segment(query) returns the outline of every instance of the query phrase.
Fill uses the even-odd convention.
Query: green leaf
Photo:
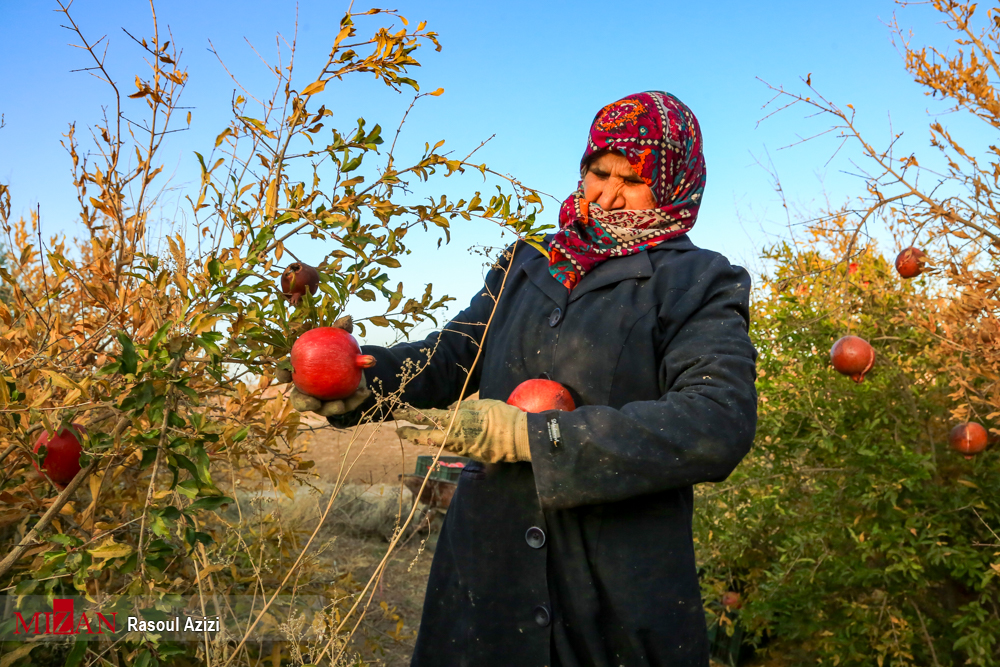
[[[26,579],[19,582],[15,587],[14,591],[15,595],[29,595],[35,590],[39,582],[34,579]]]
[[[140,464],[140,470],[145,469],[151,465],[155,460],[157,452],[157,447],[147,447],[143,449],[142,458]]]
[[[231,498],[222,496],[210,497],[202,498],[193,503],[185,509],[185,513],[191,514],[195,512],[204,510],[213,511],[217,509],[222,505],[234,502]]]
[[[380,264],[392,268],[399,268],[401,265],[399,261],[393,257],[384,257],[374,260]]]
[[[147,351],[152,354],[163,338],[173,323],[173,320],[169,320],[163,324],[154,335],[147,344]]]
[[[137,370],[138,359],[133,342],[124,332],[118,332],[117,337],[122,347],[122,355],[120,360],[121,366],[120,370],[124,374],[135,374]]]
[[[88,643],[82,637],[77,639],[66,658],[65,667],[78,667],[81,663],[86,653]]]
[[[135,662],[133,663],[133,667],[152,667],[153,658],[152,654],[148,649],[144,649],[139,655]]]
[[[362,163],[363,159],[363,155],[359,155],[346,163],[341,169],[341,173],[348,173],[358,168]]]

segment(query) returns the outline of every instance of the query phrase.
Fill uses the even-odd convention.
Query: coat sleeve
[[[477,354],[507,271],[513,266],[512,246],[507,248],[488,274],[484,285],[472,299],[469,305],[442,329],[419,341],[401,343],[388,348],[368,345],[362,346],[362,352],[376,358],[375,366],[364,370],[366,382],[374,394],[354,412],[327,418],[334,427],[345,428],[358,424],[367,412],[373,420],[391,419],[390,410],[404,402],[419,408],[445,408],[457,401],[470,369],[471,375],[465,396],[478,392],[481,375],[482,358],[476,363]],[[524,252],[525,245],[517,244],[518,252]]]
[[[616,501],[709,481],[723,481],[750,450],[756,430],[755,350],[748,335],[750,277],[744,269],[732,266],[719,255],[668,313],[657,314],[665,322],[679,311],[689,313],[666,345],[659,368],[662,396],[657,400],[630,402],[617,409],[606,406],[582,406],[571,412],[550,412],[528,415],[529,437],[537,492],[544,508],[555,509]]]

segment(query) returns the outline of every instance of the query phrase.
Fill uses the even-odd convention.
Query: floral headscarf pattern
[[[588,203],[583,197],[583,184],[562,203],[559,216],[559,230],[550,242],[549,272],[570,291],[586,273],[607,259],[635,254],[688,231],[695,224],[706,180],[706,173],[701,132],[697,120],[689,108],[668,92],[650,91],[629,96],[606,106],[598,112],[591,126],[586,150],[581,161],[581,171],[594,153],[608,149],[616,150],[625,156],[637,174],[652,189],[657,209],[605,211],[595,202]]]

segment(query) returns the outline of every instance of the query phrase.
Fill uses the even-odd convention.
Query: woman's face
[[[583,178],[583,187],[584,199],[589,202],[597,202],[605,211],[618,210],[647,209],[656,208],[656,203],[651,189],[640,178],[623,155],[617,152],[611,151],[597,157],[591,161]]]

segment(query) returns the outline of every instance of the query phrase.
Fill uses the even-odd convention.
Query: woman
[[[451,415],[444,408],[458,399],[468,368],[473,370],[467,393],[478,391],[481,399],[462,403],[445,448],[477,460],[465,468],[443,526],[432,565],[413,665],[613,667],[708,665],[706,626],[695,564],[691,525],[694,483],[724,480],[750,449],[756,427],[755,352],[748,336],[749,275],[719,254],[695,247],[685,234],[695,223],[706,176],[700,131],[692,112],[671,94],[647,91],[610,104],[596,114],[581,164],[581,186],[561,206],[558,232],[548,240],[548,257],[523,242],[508,249],[470,305],[438,334],[389,348],[363,347],[378,360],[352,398],[323,405],[311,397],[296,395],[297,405],[326,414],[337,427],[353,424],[374,401],[364,384],[385,393],[398,390],[403,365],[427,363],[426,369],[407,383],[401,397],[414,408],[394,415],[418,425],[399,429],[400,435],[420,444],[440,444]],[[579,405],[575,411],[527,414],[503,402],[519,383],[544,374],[568,387]]]

